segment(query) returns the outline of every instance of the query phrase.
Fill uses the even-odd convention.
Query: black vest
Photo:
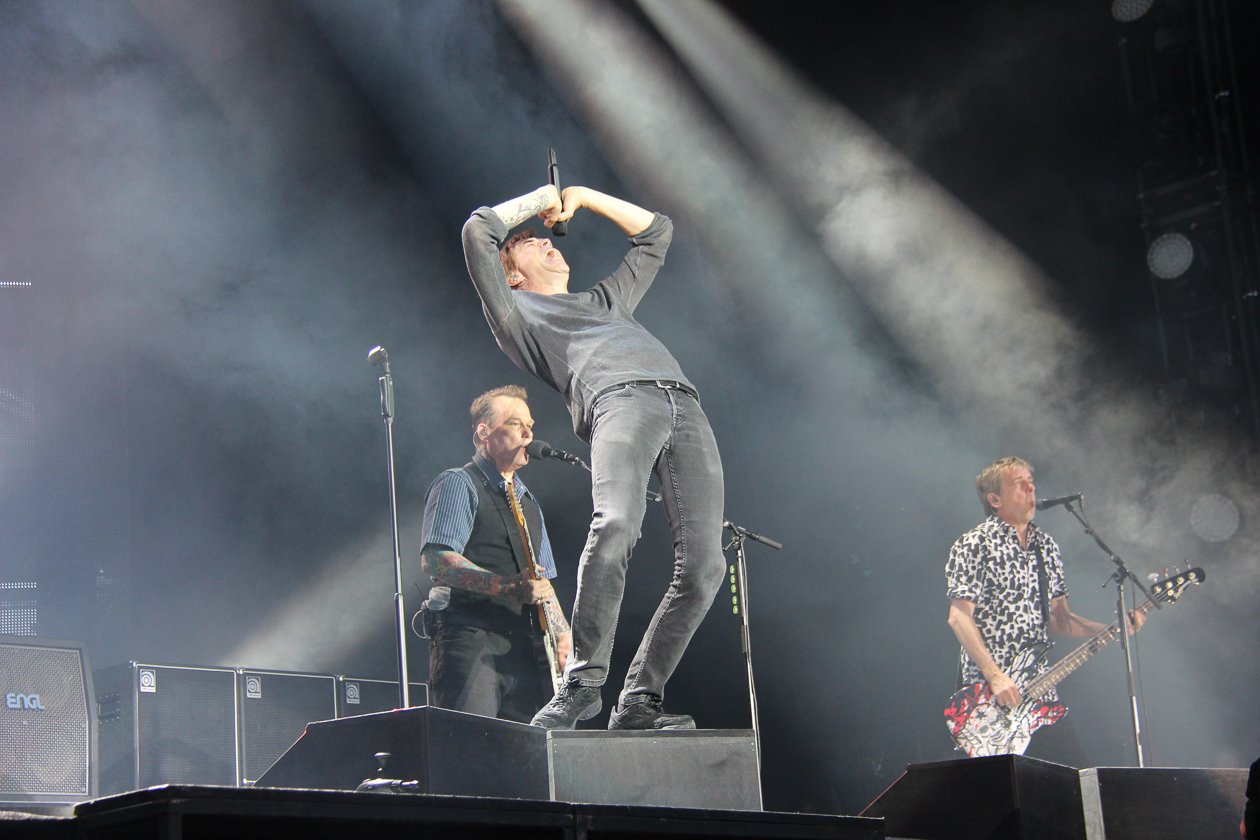
[[[472,479],[477,494],[478,504],[472,531],[462,553],[472,562],[490,572],[504,576],[514,576],[527,569],[527,556],[518,524],[504,493],[490,481],[475,463],[468,463],[463,468]],[[521,629],[522,622],[530,620],[536,608],[530,604],[515,608],[471,591],[452,588],[449,607],[443,613],[445,619],[456,623],[506,631]],[[542,522],[540,508],[528,494],[520,499],[526,522],[536,552],[541,546]]]

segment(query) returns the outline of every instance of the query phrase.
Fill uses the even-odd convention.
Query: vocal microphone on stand
[[[1083,494],[1078,492],[1069,495],[1044,499],[1036,501],[1036,509],[1042,510],[1074,502],[1083,500]]]
[[[555,459],[577,465],[586,466],[581,458],[576,455],[556,448],[545,441],[538,439],[533,439],[525,448],[531,458],[548,459]]]

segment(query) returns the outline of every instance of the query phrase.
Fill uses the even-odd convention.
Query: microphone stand
[[[369,354],[369,361],[374,367],[379,363],[382,367],[379,383],[382,415],[386,428],[389,495],[393,541],[395,586],[393,599],[395,610],[396,638],[400,692],[400,708],[410,708],[406,626],[404,610],[402,565],[400,552],[396,489],[393,431],[394,409],[394,396],[392,375],[387,353],[383,346],[376,346]]]
[[[762,755],[759,716],[751,654],[747,574],[745,543],[749,539],[759,542],[775,550],[782,550],[782,544],[775,540],[748,530],[724,518],[722,527],[732,532],[732,539],[723,550],[735,549],[736,562],[731,568],[733,597],[732,610],[741,617],[741,647],[745,662],[750,703],[751,725],[754,740],[759,792],[761,791],[761,775]]]
[[[732,611],[741,619],[741,646],[746,668],[750,706],[751,724],[755,749],[759,794],[761,790],[761,744],[759,716],[751,654],[751,644],[748,601],[748,590],[745,542],[751,540],[759,542],[775,550],[782,550],[783,544],[769,537],[753,532],[724,518],[723,528],[732,532],[731,541],[724,547],[724,551],[734,548],[736,561],[731,567],[732,601]],[[659,503],[663,501],[662,493],[648,489],[646,493],[647,500]],[[591,467],[574,455],[572,460],[565,458],[559,459],[580,466],[591,473]]]
[[[1125,580],[1131,580],[1142,593],[1158,608],[1162,608],[1159,602],[1153,598],[1141,580],[1136,577],[1123,561],[1097,534],[1079,510],[1070,501],[1065,504],[1066,509],[1081,523],[1085,531],[1116,566],[1116,570],[1108,579],[1116,584],[1117,592],[1116,611],[1121,643],[1125,658],[1128,693],[1137,767],[1146,767],[1141,735],[1140,718],[1128,624],[1125,608]]]

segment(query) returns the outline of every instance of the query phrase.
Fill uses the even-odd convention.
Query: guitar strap
[[[1034,552],[1036,557],[1039,589],[1039,598],[1043,621],[1047,634],[1049,633],[1048,586],[1048,578],[1042,553],[1041,544],[1034,535]]]

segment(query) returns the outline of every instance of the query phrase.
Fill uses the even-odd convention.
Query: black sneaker
[[[591,719],[603,709],[599,686],[585,686],[576,680],[563,684],[556,694],[531,720],[531,724],[548,730],[557,729],[571,730],[575,728],[577,721]]]
[[[609,730],[631,730],[696,729],[694,718],[687,715],[665,713],[658,702],[648,700],[623,707],[619,703],[610,715],[608,726]]]

